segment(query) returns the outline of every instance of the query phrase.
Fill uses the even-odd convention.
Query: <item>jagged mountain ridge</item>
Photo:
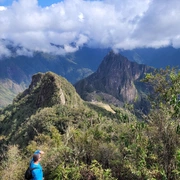
[[[75,89],[72,84],[68,82],[65,78],[61,77],[56,74],[52,72],[48,72],[46,73],[40,73],[36,74],[32,77],[32,81],[29,87],[15,98],[12,104],[8,106],[0,112],[0,122],[3,118],[3,122],[0,125],[0,130],[1,134],[9,137],[13,141],[21,141],[25,143],[27,139],[32,139],[35,134],[32,135],[32,132],[29,132],[28,128],[28,124],[33,120],[29,117],[33,117],[32,118],[42,110],[45,115],[49,111],[53,113],[56,110],[51,110],[52,107],[57,106],[61,108],[65,107],[71,109],[75,109],[81,107],[83,103],[83,101],[77,93]],[[35,120],[36,128],[38,131],[42,131],[42,128]],[[3,115],[7,110],[9,114],[5,119]],[[42,127],[44,124],[44,119],[42,119]],[[50,119],[54,118],[49,115]],[[26,134],[26,137],[23,135]]]
[[[75,84],[75,88],[82,98],[89,101],[96,100],[100,100],[110,102],[113,97],[115,102],[111,102],[116,105],[120,105],[124,102],[134,102],[137,98],[142,99],[142,94],[149,91],[148,87],[144,83],[140,81],[146,73],[152,72],[154,69],[151,67],[145,65],[130,61],[126,58],[120,54],[116,54],[111,51],[104,59],[95,73],[92,74],[86,78],[80,81]],[[109,96],[111,97],[106,97]]]
[[[31,83],[27,89],[21,93],[14,99],[13,103],[3,109],[0,109],[0,146],[2,146],[7,142],[19,143],[25,145],[34,138],[37,134],[42,133],[47,133],[49,134],[52,130],[52,126],[58,129],[59,133],[64,133],[66,128],[68,127],[69,123],[80,123],[77,121],[85,121],[92,116],[88,116],[93,112],[96,114],[94,118],[98,118],[98,112],[104,113],[104,116],[113,116],[117,120],[116,118],[119,118],[118,113],[128,114],[130,118],[135,119],[134,115],[126,110],[118,108],[110,111],[109,108],[107,111],[105,104],[98,105],[89,103],[82,100],[76,91],[73,85],[64,78],[52,72],[48,72],[46,73],[38,73],[33,76]],[[117,111],[117,116],[115,111]]]
[[[180,60],[179,62],[180,56],[180,50],[178,47],[177,49],[171,46],[166,46],[168,47],[162,47],[157,49],[151,48],[138,48],[131,50],[125,50],[120,52],[131,61],[134,61],[139,63],[149,65],[147,66],[152,66],[156,68],[165,68],[168,66],[172,67],[176,67],[176,66],[180,67]]]
[[[0,98],[0,107],[3,107],[7,105],[12,102],[13,98],[20,92],[24,90],[28,87],[31,81],[31,77],[35,74],[39,72],[44,72],[51,71],[57,74],[66,78],[69,82],[74,83],[83,78],[86,77],[95,71],[100,62],[104,56],[109,50],[94,49],[84,48],[74,53],[70,53],[65,55],[59,56],[61,55],[56,55],[40,52],[34,52],[32,56],[17,55],[15,50],[11,47],[10,51],[13,51],[13,57],[5,57],[0,59],[0,81],[1,79],[0,85],[4,90],[6,85],[3,80],[6,79],[18,85],[21,90],[16,93],[10,89],[8,90],[13,95],[9,96],[3,90],[0,96],[4,99]]]
[[[27,100],[27,104],[29,102],[33,103],[32,106],[34,106],[36,110],[37,108],[50,107],[56,104],[67,105],[75,107],[83,101],[80,98],[76,93],[75,89],[74,88],[65,78],[61,77],[56,74],[52,72],[47,72],[45,73],[39,73],[32,76],[32,80],[30,85],[28,89],[27,89],[22,93],[18,95],[14,101],[14,103],[21,101],[25,102],[25,104]]]
[[[0,101],[0,107],[3,107],[11,102],[16,95],[27,87],[30,83],[32,75],[39,72],[44,72],[51,71],[57,74],[66,78],[69,82],[74,83],[86,77],[97,70],[97,69],[105,55],[109,52],[109,49],[93,49],[86,47],[81,48],[78,52],[68,54],[64,56],[53,55],[51,54],[39,52],[34,52],[32,57],[20,55],[19,56],[14,53],[16,52],[11,46],[11,50],[13,51],[13,56],[8,58],[4,58],[0,60],[0,84],[3,89],[5,89],[4,87],[3,80],[6,79],[18,85],[19,85],[19,89],[23,89],[17,93],[8,88],[7,91],[10,91],[11,96],[7,95],[4,90],[2,91]],[[159,68],[162,67],[166,67],[167,65],[174,66],[179,65],[180,50],[172,47],[165,47],[160,49],[146,48],[120,51],[122,55],[128,58],[129,60]]]

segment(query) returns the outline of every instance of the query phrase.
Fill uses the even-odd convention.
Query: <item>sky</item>
[[[129,49],[151,47],[156,48],[165,47],[171,45],[176,48],[180,47],[180,0],[13,0],[0,0],[0,57],[11,56],[11,53],[7,47],[8,42],[13,46],[17,46],[22,47],[16,52],[20,55],[32,55],[32,51],[40,51],[57,54],[63,54],[76,51],[85,45],[92,48],[111,48],[114,50],[125,50]]]

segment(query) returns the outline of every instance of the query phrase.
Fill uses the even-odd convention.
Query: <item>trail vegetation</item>
[[[151,84],[153,90],[150,97],[151,109],[148,115],[143,115],[138,119],[134,114],[133,109],[121,108],[109,105],[111,111],[106,110],[102,105],[94,104],[81,100],[71,85],[62,78],[50,73],[45,76],[40,75],[41,81],[37,82],[26,91],[16,97],[13,103],[0,111],[0,179],[5,180],[23,180],[25,171],[28,165],[33,153],[36,149],[40,149],[45,152],[41,161],[44,171],[45,179],[50,180],[136,180],[176,180],[180,179],[180,100],[179,96],[180,92],[180,72],[176,69],[167,68],[166,70],[160,70],[154,73],[147,74],[144,82]],[[59,103],[59,83],[67,103]],[[49,94],[45,93],[48,97],[47,101],[41,101],[44,94],[39,94],[39,92],[44,92],[44,88],[50,88],[51,90],[46,89]],[[49,84],[53,85],[53,89]]]

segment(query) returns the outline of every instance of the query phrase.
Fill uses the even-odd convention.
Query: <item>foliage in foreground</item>
[[[1,135],[0,140],[1,154],[0,165],[0,177],[4,180],[8,179],[21,180],[34,150],[41,149],[45,151],[44,155],[41,162],[44,169],[45,179],[65,180],[69,179],[82,180],[92,180],[96,179],[101,180],[111,180],[115,179],[124,180],[132,179],[137,180],[167,180],[176,180],[180,179],[180,132],[179,109],[180,103],[179,99],[180,89],[180,73],[173,69],[161,70],[155,74],[147,74],[145,81],[154,86],[154,92],[151,112],[140,121],[136,120],[133,115],[124,110],[113,107],[113,109],[116,113],[114,114],[98,107],[90,105],[86,103],[76,108],[72,108],[60,105],[55,105],[51,107],[41,108],[33,111],[24,107],[20,106],[21,102],[18,102],[18,112],[16,111],[17,107],[12,105],[1,111],[0,120]],[[24,109],[31,111],[32,115],[30,112],[24,113]]]

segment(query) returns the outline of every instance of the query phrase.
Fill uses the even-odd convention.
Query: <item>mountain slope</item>
[[[105,50],[97,49],[83,48],[78,51],[77,52],[60,56],[61,55],[55,55],[39,52],[34,52],[33,55],[29,57],[21,55],[17,55],[16,52],[18,50],[18,46],[10,49],[13,53],[12,57],[0,59],[0,80],[1,78],[0,85],[4,90],[6,87],[6,82],[5,85],[3,79],[7,79],[13,82],[21,87],[21,92],[28,87],[31,81],[31,78],[35,73],[51,71],[57,74],[66,78],[69,82],[74,83],[83,78],[86,77],[95,71],[102,59],[108,51],[106,48]],[[3,89],[2,94],[0,91],[0,107],[3,107],[11,103],[13,99],[19,92],[15,93],[10,87],[8,90],[11,96],[7,97]]]
[[[92,115],[96,119],[98,115],[97,111],[105,116],[112,116],[115,120],[123,118],[125,113],[129,114],[129,118],[126,114],[126,119],[130,118],[134,119],[134,117],[124,110],[115,110],[111,109],[108,105],[90,104],[84,102],[76,92],[75,88],[65,78],[61,77],[51,71],[46,73],[40,73],[33,75],[31,84],[25,91],[21,93],[14,99],[13,103],[0,111],[0,146],[3,146],[7,143],[16,143],[24,147],[38,134],[43,133],[51,134],[52,128],[61,133],[65,133],[66,130],[71,123],[78,124],[88,119],[92,120]],[[118,114],[122,114],[121,118]]]
[[[17,94],[21,92],[25,89],[25,85],[22,84],[20,85],[16,83],[9,79],[0,79],[0,86],[1,84],[0,89],[0,108],[12,103],[12,99],[14,99],[17,95]]]
[[[23,89],[29,85],[31,80],[32,75],[39,72],[44,72],[51,71],[57,74],[66,78],[70,82],[74,84],[78,81],[88,76],[96,71],[102,60],[107,54],[109,51],[109,49],[94,49],[86,47],[81,48],[76,52],[67,54],[63,56],[55,55],[39,52],[34,52],[33,56],[29,57],[21,55],[16,54],[18,47],[11,47],[12,56],[8,58],[4,58],[0,60],[0,80],[8,79],[21,86]],[[144,64],[158,68],[163,68],[168,65],[172,66],[176,66],[180,65],[179,61],[180,55],[180,49],[176,49],[172,47],[165,47],[157,49],[149,48],[145,48],[130,50],[126,50],[120,51],[122,55],[126,57],[130,60],[139,63]],[[10,89],[8,89],[13,96],[6,97],[6,94],[0,94],[0,106],[4,106],[9,104],[9,102],[12,102],[13,98],[16,94]],[[5,88],[3,82],[2,80],[0,83],[1,87]]]
[[[50,108],[56,105],[62,106],[66,106],[70,108],[76,108],[82,106],[83,102],[82,100],[76,92],[73,86],[65,79],[51,72],[44,73],[46,74],[40,73],[37,74],[32,77],[32,81],[28,89],[27,89],[22,93],[17,96],[14,100],[12,105],[9,105],[6,110],[2,110],[1,115],[8,110],[10,114],[3,120],[3,124],[0,125],[0,129],[1,135],[8,135],[9,138],[14,140],[23,141],[24,136],[21,134],[27,132],[27,125],[23,126],[30,121],[30,116],[35,115],[40,109]],[[29,133],[27,139],[31,138],[32,134]],[[39,127],[36,128],[41,130],[43,130]]]
[[[135,179],[140,180],[145,179],[179,179],[179,167],[177,163],[179,159],[178,155],[180,146],[179,129],[178,130],[179,117],[172,117],[172,111],[166,112],[168,107],[173,107],[176,102],[172,102],[171,106],[166,101],[165,106],[158,106],[153,109],[152,113],[139,121],[130,113],[126,109],[111,106],[111,110],[108,106],[102,108],[103,103],[91,103],[83,101],[76,92],[73,86],[63,78],[51,72],[46,73],[39,73],[33,76],[32,82],[27,90],[17,96],[12,104],[0,110],[0,175],[1,179],[19,180],[24,179],[24,173],[28,166],[33,153],[37,148],[45,152],[42,156],[41,162],[46,179],[75,179],[79,180],[96,179],[107,179],[109,180],[122,179],[130,180]],[[128,62],[125,58],[119,55],[111,54],[115,63],[108,63],[108,57],[104,63],[112,66],[110,67],[116,68],[117,62],[121,65]],[[134,73],[128,75],[136,78],[140,77],[142,72],[147,69],[143,67],[138,71],[138,65],[129,65],[129,68],[134,67]],[[160,103],[160,105],[164,102],[164,98]],[[107,72],[110,74],[111,70]],[[168,97],[171,97],[171,93]]]
[[[125,50],[120,52],[129,59],[129,60],[134,61],[139,63],[149,65],[147,66],[152,66],[156,68],[164,68],[168,66],[175,67],[175,66],[179,66],[180,68],[180,60],[179,62],[180,56],[180,49],[175,49],[174,47],[170,46],[166,47],[163,47],[158,49],[150,48],[139,48],[132,50]]]
[[[121,55],[110,52],[104,59],[95,73],[80,81],[75,84],[75,88],[82,98],[86,100],[98,100],[98,99],[113,103],[115,105],[120,105],[124,102],[133,102],[137,100],[137,99],[141,100],[143,94],[149,91],[148,87],[143,83],[140,80],[144,77],[145,73],[153,72],[153,68],[140,64],[135,63],[137,62],[130,62],[128,59]],[[114,100],[111,99],[114,98]]]
[[[105,106],[102,104],[92,104],[83,101],[76,92],[74,87],[65,79],[51,72],[39,73],[34,75],[29,88],[15,98],[12,104],[0,110],[0,151],[1,155],[0,162],[0,177],[3,179],[10,179],[14,180],[19,179],[23,179],[23,175],[32,157],[32,153],[37,149],[42,149],[45,153],[41,161],[46,179],[54,179],[59,178],[59,173],[63,173],[59,168],[65,164],[63,172],[64,175],[69,172],[68,179],[73,179],[78,173],[78,178],[75,179],[89,179],[90,176],[95,177],[99,180],[99,176],[96,172],[104,173],[108,179],[116,179],[108,177],[111,176],[110,170],[108,174],[103,170],[111,167],[104,166],[111,157],[107,158],[107,153],[102,153],[107,150],[108,154],[116,154],[116,142],[118,145],[119,130],[121,122],[135,123],[136,118],[126,110],[113,107]],[[90,165],[98,164],[100,164],[98,167],[93,170]],[[101,165],[102,161],[102,168],[98,169]],[[74,167],[78,170],[74,171]],[[13,172],[17,172],[14,176]]]

